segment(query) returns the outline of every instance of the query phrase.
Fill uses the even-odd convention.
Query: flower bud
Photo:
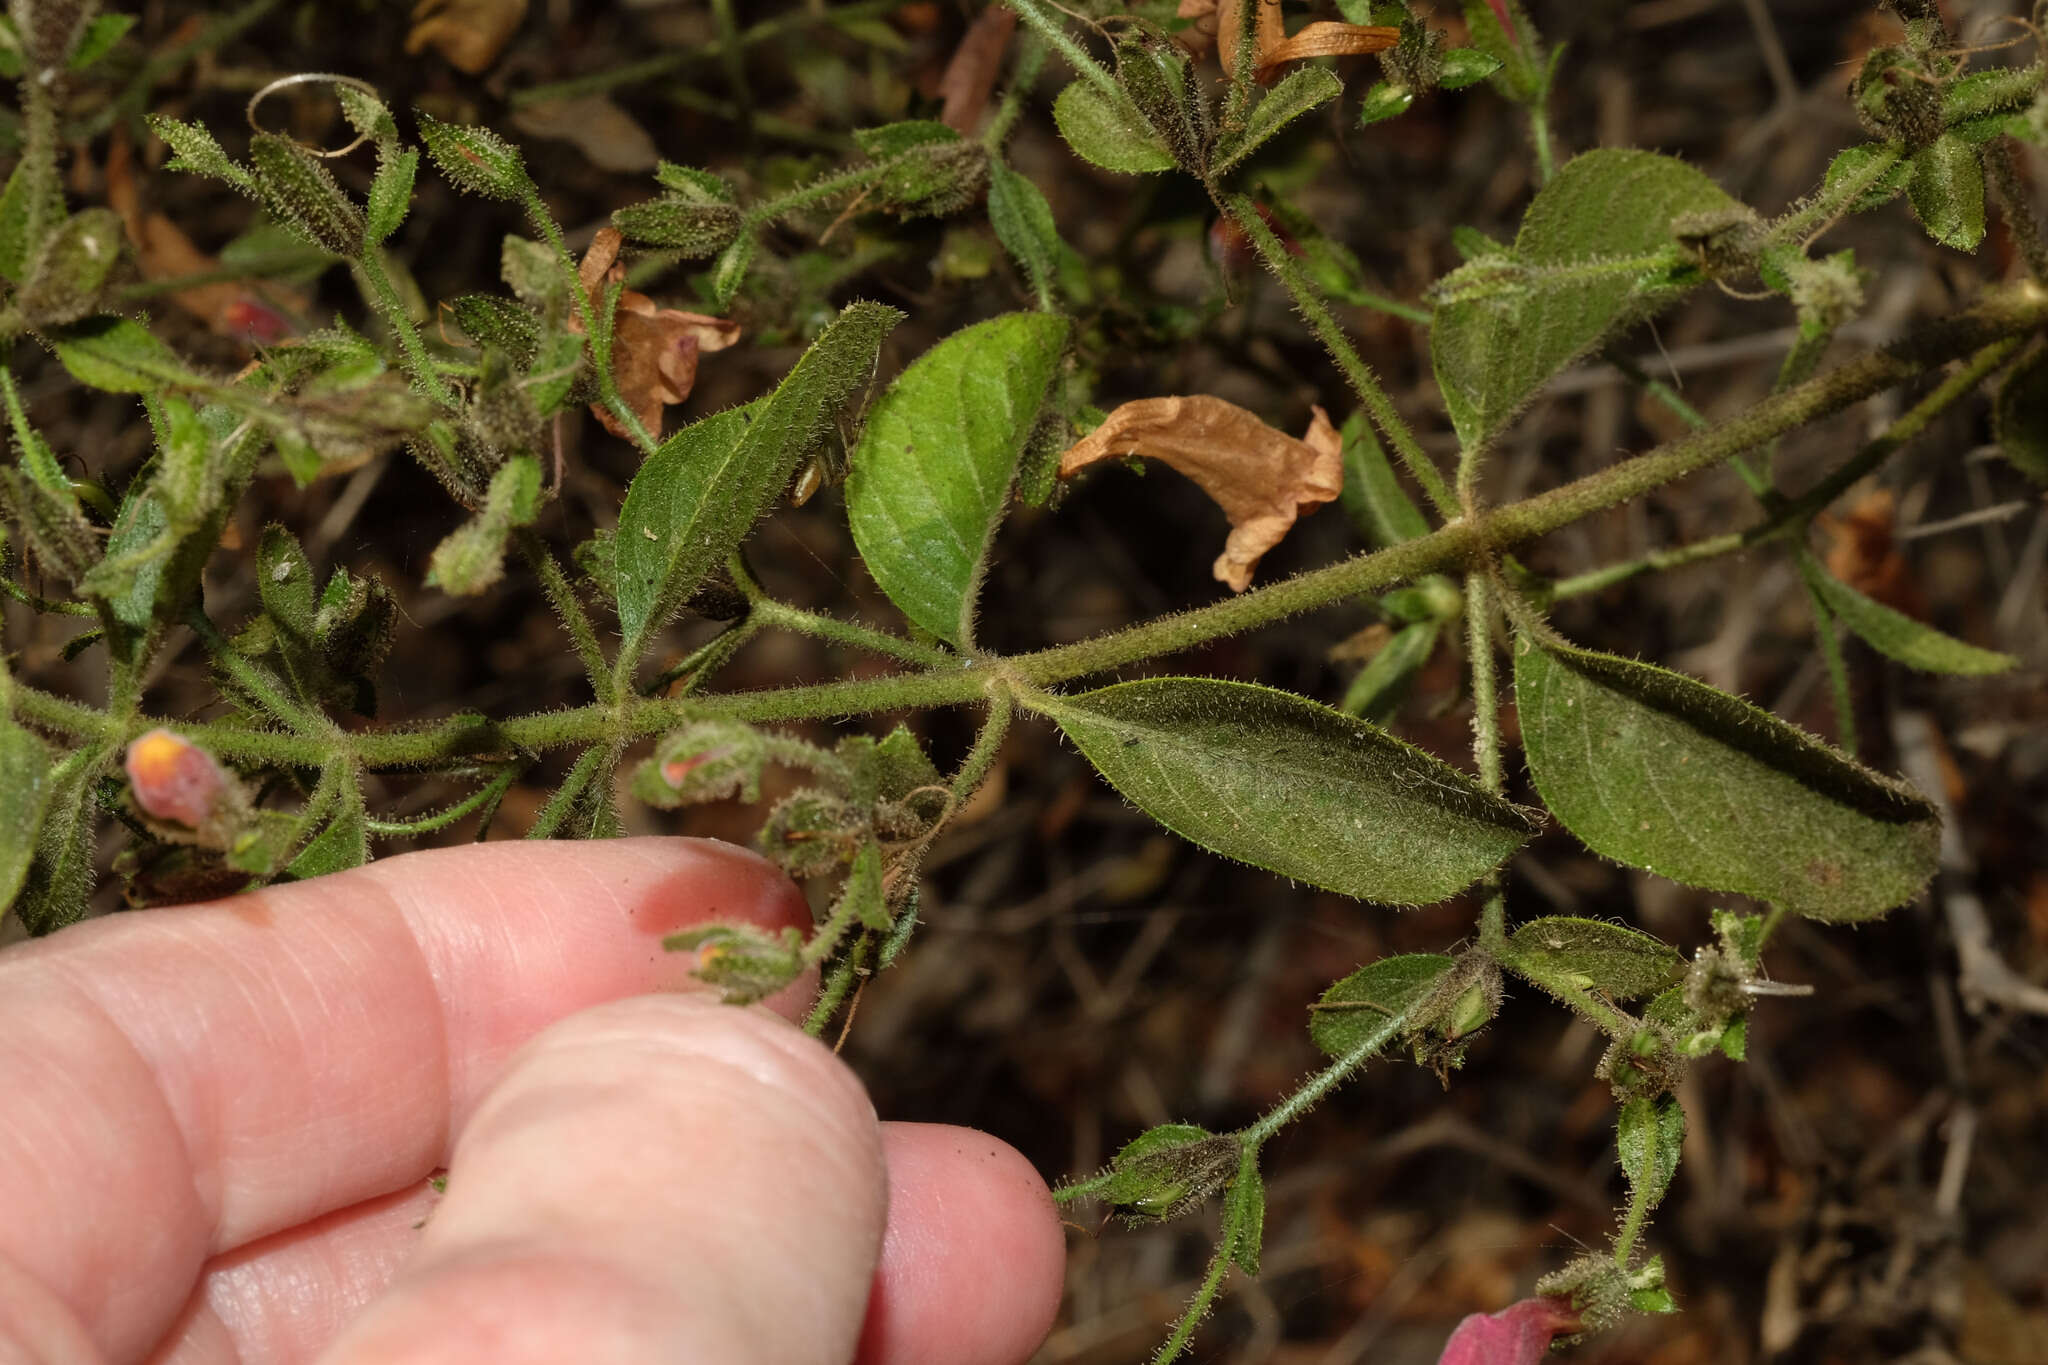
[[[124,763],[137,807],[150,818],[198,830],[241,803],[235,782],[209,753],[174,732],[160,727],[139,737],[128,745]]]
[[[740,797],[744,801],[758,800],[762,769],[766,761],[766,742],[760,733],[743,724],[718,719],[692,723],[664,737],[654,753],[634,774],[633,791],[638,798],[661,809]]]

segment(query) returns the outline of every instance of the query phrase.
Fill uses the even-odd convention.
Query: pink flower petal
[[[1439,1365],[1539,1365],[1556,1336],[1581,1330],[1582,1323],[1565,1298],[1540,1297],[1522,1300],[1495,1314],[1474,1314],[1465,1318],[1453,1332],[1439,1359]]]

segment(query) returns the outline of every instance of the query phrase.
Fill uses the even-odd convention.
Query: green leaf
[[[1529,768],[1547,807],[1588,847],[1605,856],[1692,885],[1750,895],[1812,918],[1841,922],[1870,918],[1913,897],[1936,868],[1938,817],[1930,803],[1906,785],[1881,777],[1765,711],[1685,676],[1639,662],[1560,645],[1540,645],[1524,637],[1516,642],[1516,698]]]
[[[1502,69],[1503,63],[1496,57],[1472,47],[1457,47],[1444,51],[1439,76],[1439,86],[1446,90],[1457,90],[1476,83]]]
[[[1404,626],[1375,654],[1350,685],[1338,709],[1372,724],[1382,724],[1398,707],[1413,680],[1434,652],[1442,627],[1439,621],[1421,621]]]
[[[1653,994],[1671,985],[1685,971],[1685,960],[1674,948],[1649,935],[1619,925],[1576,917],[1542,917],[1523,924],[1508,939],[1513,962],[1530,967],[1530,976],[1566,980],[1580,990],[1600,990],[1621,1002]]]
[[[1219,144],[1210,170],[1216,175],[1227,173],[1279,133],[1290,123],[1342,94],[1343,82],[1328,68],[1310,66],[1299,69],[1280,81],[1252,107],[1241,135]]]
[[[737,197],[731,185],[715,173],[663,160],[658,163],[655,174],[657,181],[684,202],[737,204]]]
[[[517,199],[535,191],[523,165],[522,155],[516,146],[489,129],[443,122],[421,111],[419,118],[420,134],[430,157],[444,176],[461,190],[491,198]]]
[[[1073,696],[1029,695],[1025,703],[1053,719],[1118,791],[1165,826],[1202,847],[1345,895],[1392,904],[1429,904],[1452,895],[1494,868],[1534,832],[1523,811],[1483,791],[1467,775],[1365,723],[1302,698],[1266,687],[1201,678],[1157,678],[1124,683]]]
[[[1429,995],[1454,964],[1452,957],[1436,954],[1409,954],[1382,958],[1337,981],[1325,991],[1311,1014],[1310,1035],[1317,1047],[1333,1058],[1345,1058],[1365,1046],[1383,1047],[1405,1020],[1406,1012]]]
[[[353,781],[345,781],[340,792],[341,808],[292,860],[284,871],[287,878],[297,880],[326,875],[362,865],[369,860],[367,819],[361,796]]]
[[[1650,314],[1684,292],[1674,273],[1685,262],[1671,228],[1678,215],[1740,207],[1699,170],[1673,158],[1627,149],[1599,149],[1579,156],[1563,167],[1532,201],[1509,257],[1487,257],[1461,267],[1439,281],[1431,342],[1435,372],[1460,440],[1468,450],[1485,444],[1551,376],[1594,348],[1617,328]]]
[[[709,483],[729,467],[762,403],[757,402],[709,415],[670,435],[643,463],[630,486],[613,543],[618,605],[622,627],[629,639],[637,639],[656,626],[683,600],[714,564],[707,550],[672,532],[678,519],[689,519],[711,494]]]
[[[1129,173],[1150,173],[1175,169],[1177,164],[1173,153],[1128,100],[1113,100],[1107,93],[1084,79],[1069,84],[1054,101],[1054,119],[1059,132],[1079,157],[1103,169]]]
[[[1068,330],[1066,318],[1050,313],[1011,313],[965,328],[934,345],[900,376],[873,408],[852,459],[846,493],[848,516],[862,558],[884,592],[912,621],[958,647],[971,640],[975,597],[993,536],[1003,517],[1021,456],[1059,363]]]
[[[1657,1097],[1638,1096],[1624,1103],[1617,1120],[1617,1140],[1620,1162],[1639,1202],[1646,1208],[1655,1208],[1667,1191],[1678,1166],[1686,1127],[1683,1110],[1675,1098],[1668,1095]]]
[[[1984,237],[1986,224],[1984,175],[1979,155],[1962,136],[1948,132],[1913,156],[1907,194],[1915,213],[1930,236],[1939,243],[1964,251],[1974,251]]]
[[[1401,484],[1377,436],[1362,412],[1353,412],[1341,429],[1344,478],[1340,497],[1344,511],[1369,544],[1382,549],[1422,537],[1430,531],[1426,518]]]
[[[90,747],[71,752],[56,763],[50,772],[46,805],[32,859],[13,910],[30,935],[43,935],[83,918],[95,879],[94,850],[98,805],[94,791],[95,780],[114,756],[112,748]]]
[[[1822,194],[1826,196],[1851,179],[1862,180],[1869,176],[1873,165],[1881,156],[1892,155],[1892,162],[1848,206],[1848,212],[1865,212],[1883,205],[1904,191],[1913,173],[1913,161],[1896,156],[1893,149],[1884,143],[1869,143],[1850,147],[1837,154],[1824,175]]]
[[[1228,1255],[1246,1274],[1256,1276],[1259,1272],[1265,1210],[1265,1197],[1262,1176],[1258,1167],[1256,1149],[1241,1154],[1238,1173],[1225,1192],[1222,1217],[1222,1237],[1228,1243]]]
[[[26,879],[52,795],[53,775],[49,751],[40,739],[5,715],[0,715],[0,913],[13,902]]]
[[[849,868],[832,915],[837,922],[846,923],[848,918],[870,930],[885,933],[894,925],[885,898],[880,847],[872,840],[864,841]]]
[[[47,339],[63,365],[79,383],[111,392],[149,393],[165,388],[211,389],[212,383],[195,372],[142,325],[125,317],[101,316],[49,333]]]
[[[989,220],[1000,242],[1019,264],[1042,303],[1049,303],[1062,266],[1074,255],[1060,237],[1049,203],[1032,181],[999,162],[991,162],[987,206]]]
[[[151,131],[171,148],[173,155],[165,164],[164,169],[206,175],[219,179],[253,197],[260,193],[256,180],[247,170],[229,158],[209,130],[202,126],[152,113],[145,118]]]
[[[68,68],[75,72],[87,69],[102,57],[126,34],[136,21],[135,15],[114,13],[98,15],[88,21],[84,33],[68,61]]]
[[[15,301],[28,320],[38,328],[72,323],[92,312],[107,276],[121,254],[122,230],[120,218],[109,209],[91,208],[69,217],[50,232],[26,269],[26,280]]]
[[[1808,553],[1800,553],[1799,566],[1808,583],[1848,628],[1879,652],[1910,667],[1936,673],[1982,675],[2008,671],[2019,664],[2012,656],[1970,645],[1872,599],[1827,572]]]
[[[860,302],[849,305],[817,339],[773,393],[761,401],[707,418],[675,434],[645,461],[628,490],[616,539],[623,659],[636,659],[648,636],[749,533],[757,519],[786,487],[795,471],[830,435],[842,404],[868,382],[883,340],[903,314],[879,304]]]
[[[2038,348],[2009,373],[1998,392],[1994,413],[1994,436],[2008,462],[2037,484],[2048,485],[2048,349]]]
[[[374,247],[389,238],[402,223],[410,207],[419,159],[418,149],[405,149],[402,153],[392,154],[380,148],[378,169],[371,185],[367,200],[366,225],[366,241]]]
[[[35,117],[15,126],[25,135],[15,167],[0,194],[0,277],[21,282],[28,264],[38,252],[52,227],[64,219],[66,211],[63,189],[57,173],[55,121]]]
[[[1371,85],[1361,102],[1358,126],[1366,127],[1395,118],[1407,112],[1414,105],[1416,97],[1414,91],[1406,85],[1383,80]]]
[[[1478,229],[1465,225],[1456,225],[1451,230],[1451,242],[1462,260],[1468,262],[1494,257],[1511,257],[1511,249],[1505,244],[1497,241]]]
[[[108,537],[105,558],[83,586],[89,593],[100,587],[100,580],[120,575],[117,582],[108,582],[102,594],[115,621],[132,632],[144,631],[157,614],[166,568],[179,543],[163,498],[152,487],[126,499]],[[160,466],[158,480],[164,476]]]

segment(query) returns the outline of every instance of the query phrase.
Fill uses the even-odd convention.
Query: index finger
[[[0,1260],[28,1269],[111,1357],[135,1355],[166,1328],[210,1255],[419,1180],[444,1162],[452,1134],[516,1048],[552,1021],[599,1002],[683,984],[687,963],[663,951],[661,938],[687,924],[720,918],[777,927],[810,922],[798,890],[764,860],[726,844],[667,838],[575,844],[495,844],[406,855],[351,872],[199,907],[107,917],[0,955],[0,1093],[9,1096],[0,1155]]]

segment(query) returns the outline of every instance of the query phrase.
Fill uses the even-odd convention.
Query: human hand
[[[747,1011],[681,992],[686,963],[661,949],[661,937],[702,919],[808,925],[805,903],[781,874],[744,851],[703,840],[643,839],[570,844],[494,844],[395,857],[362,869],[211,904],[96,919],[0,956],[0,1361],[176,1363],[609,1362],[1018,1362],[1036,1348],[1057,1306],[1064,1251],[1045,1184],[1014,1149],[971,1129],[878,1123],[863,1089],[836,1057],[777,1018],[800,1008],[803,985]],[[426,1182],[446,1166],[445,1196]]]

